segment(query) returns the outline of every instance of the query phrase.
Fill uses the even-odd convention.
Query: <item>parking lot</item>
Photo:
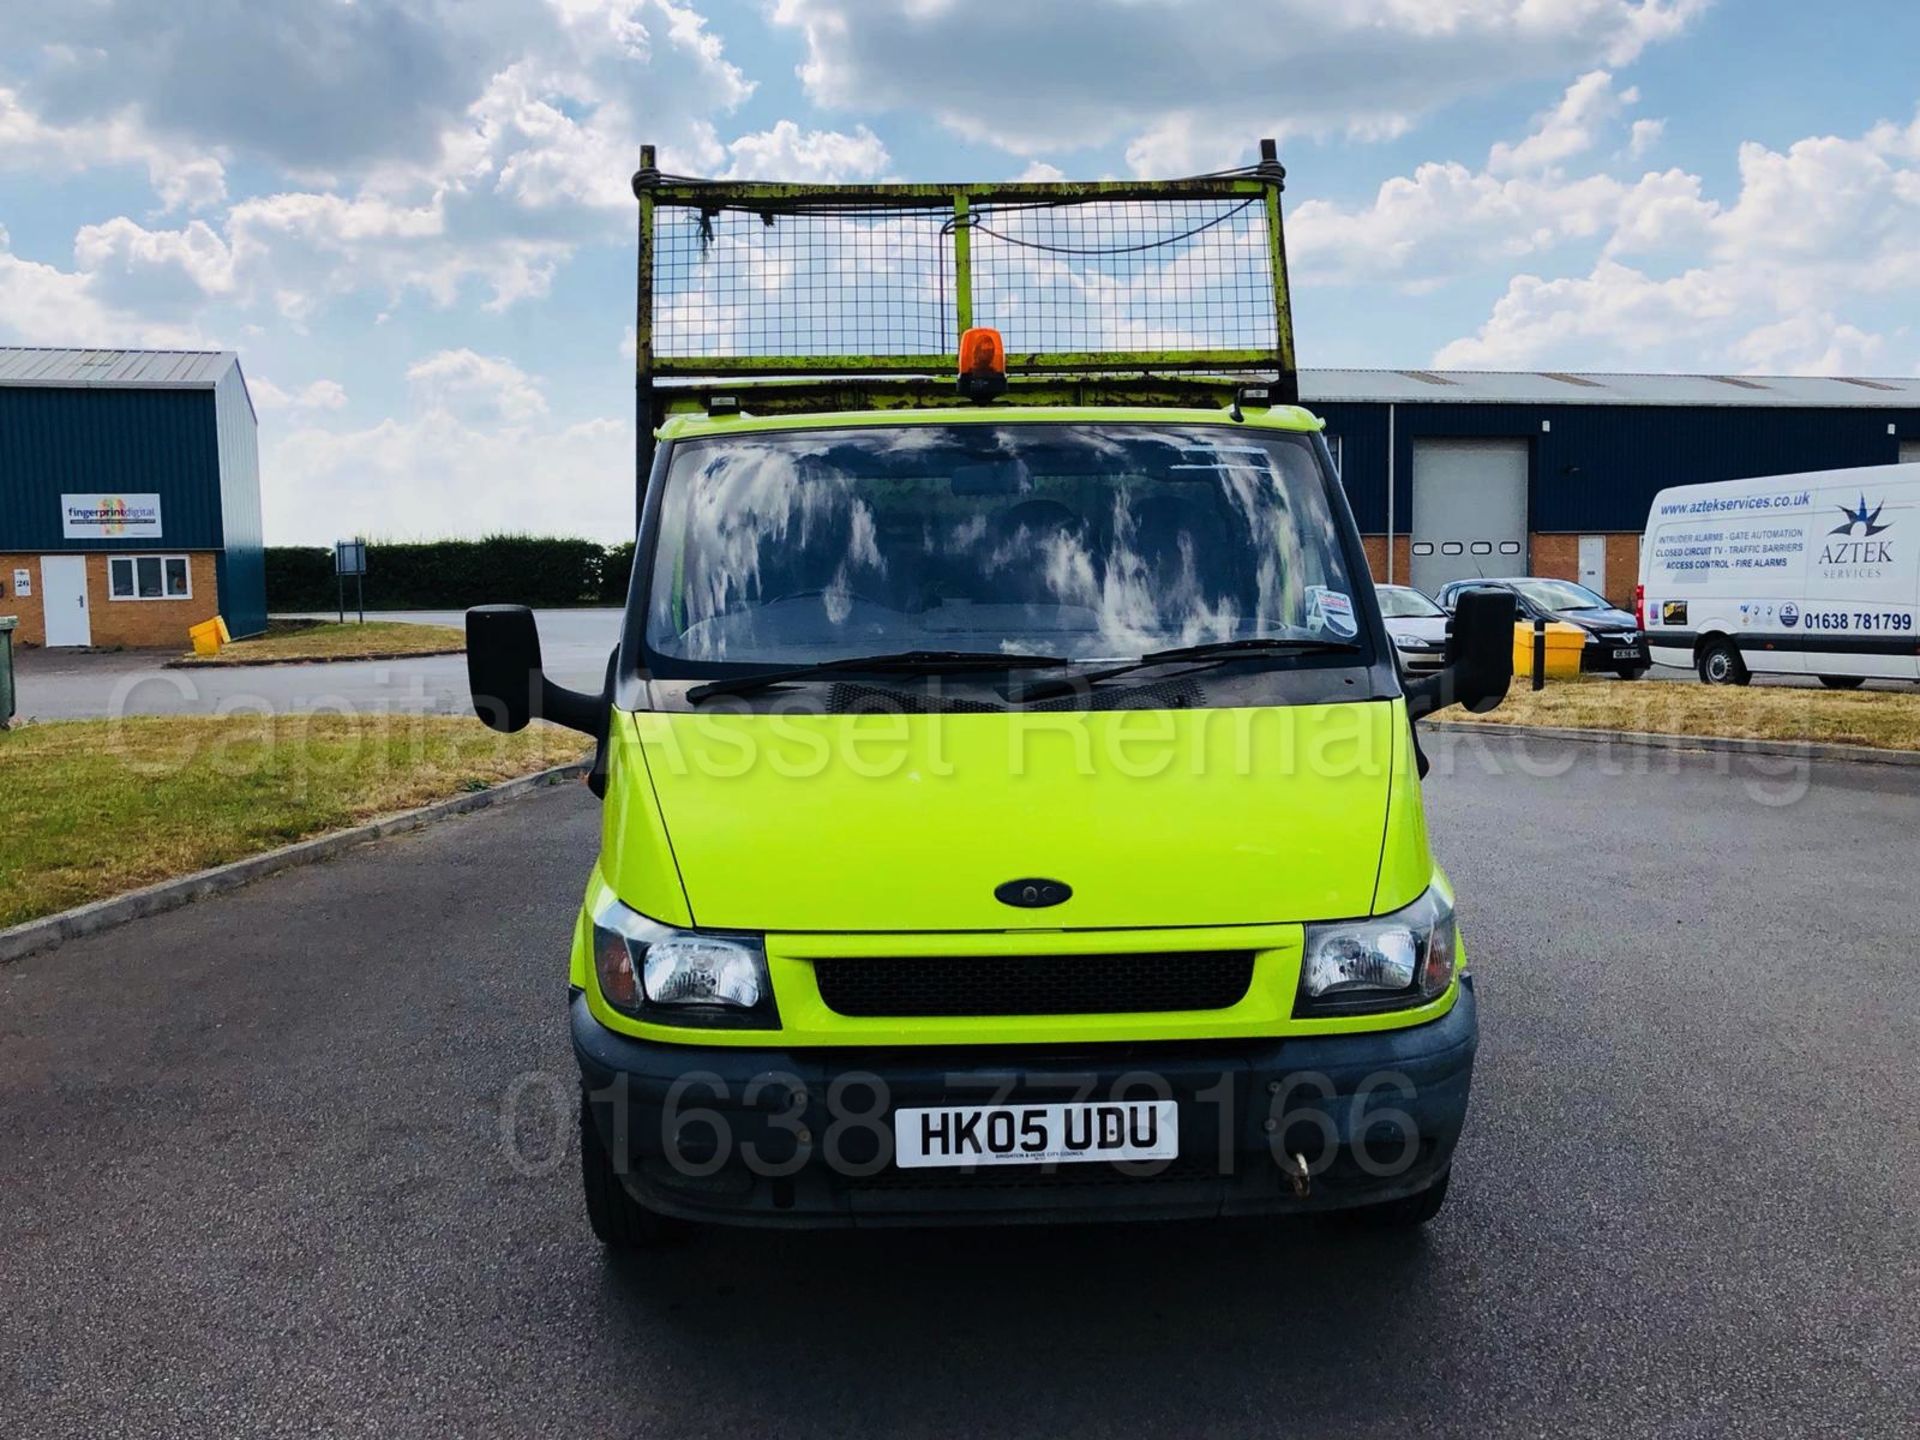
[[[1438,735],[1428,795],[1436,846],[1458,883],[1483,1006],[1476,1099],[1448,1210],[1422,1237],[1379,1239],[1298,1223],[798,1235],[718,1231],[628,1268],[607,1263],[586,1230],[573,1169],[562,950],[601,817],[576,787],[390,842],[0,969],[1,1417],[14,1435],[519,1433],[560,1435],[1133,1434],[1543,1435],[1912,1434],[1920,1424],[1919,1004],[1909,977],[1920,912],[1911,863],[1920,771],[1595,749]]]

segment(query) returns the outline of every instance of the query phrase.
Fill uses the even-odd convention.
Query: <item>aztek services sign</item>
[[[162,539],[161,504],[159,494],[62,494],[63,537],[70,539]]]

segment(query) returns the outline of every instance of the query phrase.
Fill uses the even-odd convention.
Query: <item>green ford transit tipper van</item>
[[[469,613],[469,662],[477,712],[506,731],[540,716],[591,733],[605,825],[573,934],[569,980],[587,1210],[603,1242],[642,1245],[674,1220],[803,1225],[1187,1216],[1337,1210],[1413,1225],[1438,1211],[1467,1107],[1477,1008],[1450,884],[1429,853],[1414,721],[1444,704],[1497,705],[1511,676],[1511,597],[1470,594],[1456,615],[1448,668],[1413,681],[1399,671],[1320,421],[1294,404],[1275,163],[1222,177],[1110,187],[752,187],[641,174],[641,379],[647,466],[630,595],[602,694],[569,692],[543,677],[532,615],[504,605]],[[1034,256],[1068,253],[1205,320],[1218,293],[1265,295],[1251,321],[1264,343],[1148,351]],[[937,259],[947,356],[894,333],[913,226]],[[1056,308],[1008,301],[1009,277],[1067,289]],[[1146,267],[1129,248],[1159,206],[1167,253]],[[1071,348],[1007,319],[1039,312],[1066,328]],[[835,276],[830,314],[819,282],[791,275],[807,259]],[[1028,348],[1010,356],[991,318]]]

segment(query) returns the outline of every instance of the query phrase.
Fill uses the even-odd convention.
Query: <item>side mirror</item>
[[[517,605],[489,605],[469,609],[466,619],[467,657],[470,689],[475,712],[486,725],[505,734],[523,730],[536,717],[603,739],[611,700],[610,694],[595,696],[558,686],[545,677],[537,626],[530,608]]]
[[[1409,683],[1407,691],[1410,714],[1416,720],[1455,703],[1474,713],[1485,713],[1500,706],[1512,681],[1516,598],[1509,590],[1473,589],[1458,595],[1448,642],[1448,664],[1440,672]]]
[[[489,605],[469,609],[466,616],[466,651],[470,690],[476,715],[490,728],[503,733],[515,733],[526,728],[533,716],[545,678],[537,627],[530,608],[514,605]]]

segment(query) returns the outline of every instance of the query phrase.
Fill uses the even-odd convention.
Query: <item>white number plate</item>
[[[1629,648],[1617,648],[1612,651],[1612,658],[1616,660],[1631,660],[1638,659],[1640,653],[1637,649]]]
[[[897,1110],[894,1121],[896,1165],[914,1168],[1172,1159],[1178,1154],[1178,1109],[1175,1100],[917,1108]]]

